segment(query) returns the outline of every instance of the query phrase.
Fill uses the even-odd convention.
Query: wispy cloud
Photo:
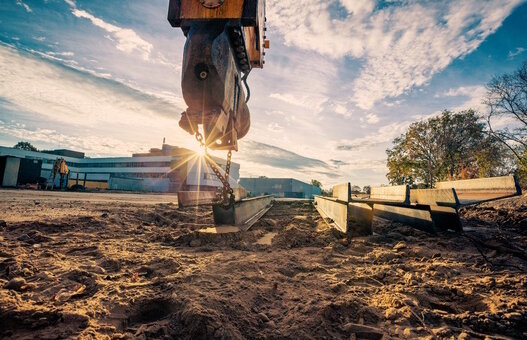
[[[322,109],[322,105],[328,101],[327,97],[320,95],[316,96],[304,95],[300,95],[292,93],[271,93],[270,98],[276,99],[284,102],[289,104],[304,108],[314,110],[318,112]]]
[[[24,112],[31,112],[47,122],[53,121],[63,126],[82,126],[86,129],[96,128],[101,132],[107,129],[120,129],[132,133],[148,134],[148,130],[153,135],[162,130],[164,134],[173,125],[172,131],[177,125],[177,117],[174,113],[174,107],[172,103],[150,95],[140,92],[116,82],[94,76],[90,74],[65,67],[26,53],[17,51],[4,45],[0,45],[0,91],[2,99],[7,102],[17,110]],[[181,143],[185,143],[185,138],[181,138]]]
[[[511,49],[508,54],[508,58],[511,60],[515,58],[517,56],[523,53],[526,49],[522,47],[517,47],[516,49],[512,51]]]
[[[38,128],[32,129],[25,126],[25,124],[14,122],[5,122],[0,119],[0,135],[13,137],[19,140],[29,141],[36,145],[51,145],[54,147],[62,147],[75,150],[81,150],[92,157],[103,156],[121,156],[145,149],[143,144],[126,142],[118,138],[114,138],[107,136],[85,136],[87,135],[78,136],[62,133],[54,129]]]
[[[33,12],[32,10],[27,4],[20,0],[16,0],[17,5],[24,7],[25,11],[29,13]]]
[[[72,14],[79,18],[84,18],[90,20],[92,24],[104,30],[109,33],[108,37],[116,42],[116,48],[126,53],[138,53],[143,59],[148,60],[150,57],[153,47],[153,45],[139,36],[134,30],[128,28],[124,28],[108,23],[84,10],[78,9],[74,0],[66,0],[64,1],[70,5]]]
[[[342,140],[336,143],[335,144],[335,150],[340,151],[357,151],[371,148],[386,145],[396,137],[403,133],[411,123],[411,121],[405,121],[401,122],[396,122],[381,127],[376,131],[366,136],[349,140]]]
[[[327,170],[330,166],[321,160],[305,157],[290,151],[267,144],[261,143],[254,141],[249,140],[241,142],[241,143],[246,150],[250,150],[250,152],[240,152],[240,157],[244,160],[248,160],[257,163],[269,165],[280,168],[296,170],[319,168]]]
[[[485,97],[487,92],[485,86],[481,85],[475,85],[471,86],[462,86],[455,88],[450,88],[447,92],[439,93],[434,96],[435,98],[448,97],[455,97],[468,98],[462,103],[450,108],[450,109],[456,111],[469,109],[473,109],[482,112],[486,112],[487,108],[483,103]]]
[[[365,116],[366,117],[361,117],[360,120],[362,122],[373,125],[373,124],[377,124],[380,120],[379,116],[373,113],[370,113]]]
[[[293,45],[306,50],[315,50],[331,58],[337,59],[348,56],[365,60],[358,77],[353,81],[351,101],[361,109],[371,109],[376,102],[388,97],[396,97],[416,87],[426,84],[434,75],[447,67],[453,60],[468,54],[476,49],[487,36],[493,33],[521,0],[495,1],[458,1],[428,2],[405,1],[375,9],[375,1],[341,1],[350,14],[343,20],[334,20],[331,15],[328,2],[305,0],[291,2],[271,0],[269,6],[269,16],[273,25],[284,37],[286,44]]]

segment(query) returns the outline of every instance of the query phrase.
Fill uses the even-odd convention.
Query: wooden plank
[[[181,0],[180,19],[184,20],[215,19],[238,19],[242,17],[244,0],[226,0],[221,6],[214,8],[207,8],[202,5],[199,0]]]

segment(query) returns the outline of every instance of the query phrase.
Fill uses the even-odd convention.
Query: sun
[[[201,146],[197,143],[193,144],[191,144],[189,148],[194,152],[196,156],[200,157],[204,157],[207,153],[206,148],[203,146]]]
[[[206,154],[206,148],[204,147],[199,147],[196,151],[196,152],[200,157],[204,157]]]

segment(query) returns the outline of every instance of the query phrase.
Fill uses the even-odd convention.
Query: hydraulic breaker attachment
[[[247,89],[246,78],[253,67],[263,67],[264,48],[269,45],[264,36],[265,24],[265,0],[170,0],[168,20],[175,27],[181,27],[187,39],[185,45],[182,72],[182,88],[183,96],[188,108],[182,115],[179,126],[191,134],[195,135],[199,125],[203,126],[205,146],[211,149],[222,150],[238,150],[237,141],[248,133],[250,126],[250,114],[246,102],[250,93],[245,93],[242,82]]]

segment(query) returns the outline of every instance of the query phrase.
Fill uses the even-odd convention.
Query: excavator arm
[[[192,135],[198,135],[198,125],[203,125],[204,145],[210,149],[223,150],[238,150],[238,141],[248,133],[250,126],[250,113],[246,103],[248,96],[243,85],[252,68],[263,68],[265,49],[270,46],[265,34],[265,0],[169,0],[168,20],[173,27],[180,27],[187,38],[184,50],[181,85],[184,99],[188,107],[182,114],[178,125]]]

